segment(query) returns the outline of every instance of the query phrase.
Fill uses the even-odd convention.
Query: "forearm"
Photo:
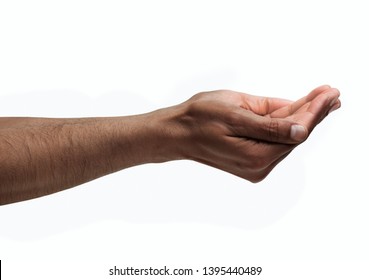
[[[167,133],[166,123],[171,123],[169,109],[165,113],[159,111],[152,113],[134,116],[106,118],[58,119],[28,118],[0,118],[0,205],[42,196],[63,190],[128,167],[151,162],[162,162],[175,158],[175,146],[168,145],[174,141],[168,141],[173,135]]]

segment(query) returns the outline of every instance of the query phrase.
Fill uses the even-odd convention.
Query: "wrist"
[[[145,145],[149,146],[148,150],[149,162],[157,163],[175,160],[185,159],[187,151],[185,147],[189,140],[190,133],[185,128],[182,124],[182,120],[184,115],[184,111],[182,105],[178,105],[162,109],[161,109],[142,115],[146,119],[142,122],[145,123],[146,136]]]

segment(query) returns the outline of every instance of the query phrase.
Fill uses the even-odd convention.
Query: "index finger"
[[[306,96],[303,97],[289,105],[285,107],[283,107],[271,113],[270,116],[273,117],[280,118],[284,118],[289,116],[293,114],[300,108],[306,104],[311,101],[320,94],[321,94],[330,89],[331,87],[328,85],[322,85],[324,86],[317,87]]]

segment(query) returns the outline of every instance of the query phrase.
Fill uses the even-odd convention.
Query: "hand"
[[[179,119],[184,141],[181,148],[182,158],[191,159],[223,170],[253,182],[258,182],[265,178],[277,164],[289,154],[296,146],[304,141],[319,122],[331,111],[340,107],[339,90],[327,86],[322,86],[317,88],[305,97],[295,102],[276,98],[259,97],[247,94],[225,90],[200,93],[178,106],[184,112]]]

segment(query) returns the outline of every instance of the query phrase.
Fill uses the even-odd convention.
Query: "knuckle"
[[[270,140],[271,141],[275,141],[279,139],[280,138],[279,133],[280,128],[279,126],[279,122],[277,120],[271,119],[270,119],[267,125],[267,130],[268,136]]]

